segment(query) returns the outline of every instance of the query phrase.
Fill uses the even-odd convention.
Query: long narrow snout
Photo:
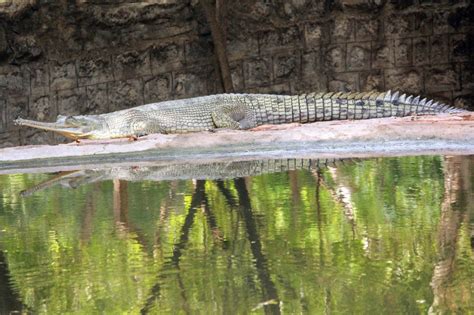
[[[90,137],[90,132],[85,130],[84,126],[75,126],[67,123],[67,120],[64,120],[50,123],[46,122],[42,122],[36,121],[19,118],[13,121],[16,125],[25,126],[55,132],[72,139],[81,139]]]

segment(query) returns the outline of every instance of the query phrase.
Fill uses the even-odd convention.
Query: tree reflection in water
[[[173,248],[173,254],[169,263],[165,265],[165,268],[175,268],[179,269],[179,264],[182,253],[189,239],[189,233],[194,221],[195,214],[197,209],[203,202],[205,198],[205,181],[197,180],[196,187],[192,196],[192,200],[182,227],[181,229],[179,241]],[[161,279],[159,279],[151,289],[151,293],[148,298],[145,305],[141,310],[141,314],[147,314],[152,307],[155,300],[159,298],[161,289],[160,284]],[[186,301],[186,297],[184,286],[179,273],[177,275],[183,300]],[[188,309],[186,302],[182,305],[187,309]]]
[[[340,312],[369,313],[463,312],[473,306],[472,286],[474,277],[472,248],[474,159],[470,157],[408,157],[330,164],[296,160],[243,163],[221,166],[209,165],[204,169],[209,172],[218,167],[245,176],[234,179],[186,180],[157,180],[150,169],[103,172],[67,173],[49,179],[46,175],[13,175],[0,177],[0,243],[3,271],[13,285],[1,288],[6,296],[4,309],[24,309],[23,304],[34,313],[156,313],[183,312],[236,313],[263,312],[272,314],[301,312],[320,313]],[[158,169],[160,175],[181,177],[188,171],[168,167]],[[75,189],[53,186],[58,183]],[[23,189],[25,198],[18,195]]]
[[[280,314],[278,294],[269,272],[267,260],[262,250],[262,246],[255,219],[253,214],[249,195],[243,178],[234,179],[234,184],[238,194],[239,205],[238,209],[244,221],[251,250],[253,256],[259,279],[261,283],[263,297],[265,305],[264,304],[265,313],[274,314]]]
[[[445,157],[444,199],[441,208],[441,216],[438,229],[438,261],[434,268],[432,279],[430,284],[433,290],[434,299],[428,313],[434,314],[443,313],[447,311],[455,313],[460,311],[459,305],[464,305],[467,303],[473,303],[473,293],[472,286],[457,285],[459,272],[457,270],[459,266],[457,253],[460,249],[459,239],[461,226],[465,225],[467,231],[471,238],[471,251],[474,251],[474,247],[472,241],[473,234],[474,202],[474,192],[473,188],[474,180],[474,159],[469,159],[457,156]],[[471,280],[474,273],[471,267]]]
[[[0,250],[0,314],[7,314],[20,313],[24,308],[21,302],[20,297],[12,286],[7,264],[4,253]]]

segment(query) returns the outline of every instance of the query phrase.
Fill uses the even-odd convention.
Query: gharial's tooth
[[[416,104],[414,105],[419,104],[420,98],[420,96],[418,96],[413,99],[413,104]]]
[[[392,103],[394,101],[398,101],[399,99],[399,92],[397,91],[392,95],[391,99]]]
[[[377,96],[376,100],[378,100],[383,101],[386,93],[381,93]]]
[[[413,99],[413,96],[411,95],[407,97],[406,100],[406,104],[411,104]]]
[[[428,99],[424,98],[418,103],[423,106],[426,104],[427,100]]]
[[[433,103],[433,100],[429,100],[426,104],[427,107],[431,107]]]
[[[436,108],[435,109],[439,107],[440,104],[438,102],[434,102],[432,106],[432,108]]]
[[[401,103],[405,103],[406,101],[406,94],[402,94],[399,98],[399,102]]]
[[[385,101],[390,102],[391,100],[391,90],[388,90],[386,93],[384,100]]]

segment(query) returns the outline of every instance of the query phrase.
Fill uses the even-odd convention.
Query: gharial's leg
[[[229,115],[220,111],[218,112],[212,112],[211,115],[213,122],[217,128],[219,128],[240,129],[240,123],[234,119]]]
[[[214,123],[217,128],[242,129],[249,129],[257,126],[255,115],[251,109],[247,106],[243,104],[236,104],[222,107],[218,110],[211,113],[212,119]]]

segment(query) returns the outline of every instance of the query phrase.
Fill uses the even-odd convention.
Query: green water
[[[162,313],[245,314],[249,313],[366,314],[474,313],[474,157],[435,157],[376,158],[350,162],[317,170],[298,170],[236,179],[196,181],[190,180],[129,182],[107,180],[81,185],[74,189],[56,185],[24,197],[20,196],[20,192],[54,176],[46,174],[0,175],[0,315],[15,310],[35,314],[119,314]]]

